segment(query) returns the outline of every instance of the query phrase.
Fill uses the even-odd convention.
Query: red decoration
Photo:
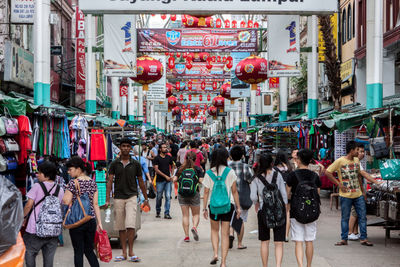
[[[251,20],[249,20],[247,24],[248,24],[248,28],[253,28],[253,21]]]
[[[225,21],[225,28],[230,28],[230,20],[228,19],[226,20]]]
[[[238,21],[234,20],[232,22],[232,28],[237,28],[237,22]]]
[[[213,106],[215,106],[217,108],[219,108],[220,112],[223,112],[224,108],[224,98],[222,96],[219,96],[215,97],[212,101]]]
[[[181,109],[179,106],[177,106],[172,109],[172,114],[173,116],[177,116],[179,113],[180,115]]]
[[[208,111],[208,114],[214,117],[218,116],[217,115],[217,108],[214,106],[210,106],[212,107],[209,107],[207,111]]]
[[[257,22],[255,22],[253,26],[255,28],[259,28],[259,23]]]
[[[192,81],[189,81],[187,86],[189,91],[193,90],[192,89]]]
[[[189,71],[193,66],[191,62],[192,61],[187,60],[185,66]]]
[[[257,84],[263,82],[268,78],[267,73],[267,67],[268,63],[266,59],[256,56],[250,56],[240,61],[235,69],[235,73],[237,78],[247,83],[252,84],[251,89],[253,90],[257,90]]]
[[[202,130],[203,129],[199,126],[198,126],[194,128],[194,132],[196,133],[200,133]]]
[[[227,99],[231,100],[231,104],[234,104],[235,98],[232,98],[231,95],[231,82],[226,82],[228,83],[224,83],[221,87],[221,88],[220,92],[221,96]]]
[[[215,91],[217,89],[218,85],[218,83],[214,81],[212,84],[212,87]]]
[[[199,101],[202,101],[203,99],[202,95],[200,93],[199,97]]]
[[[168,99],[168,109],[169,111],[175,107],[177,106],[177,98],[174,96],[170,96]]]
[[[192,101],[192,95],[190,93],[188,96],[188,100],[191,101]]]
[[[216,28],[221,28],[222,26],[222,22],[220,18],[217,18],[216,21]]]
[[[207,61],[206,66],[206,68],[210,71],[211,70],[213,66],[212,67],[211,61]]]
[[[163,67],[160,61],[146,55],[143,56],[138,58],[137,59],[137,76],[135,77],[131,77],[131,79],[143,85],[143,90],[146,91],[148,90],[148,85],[157,81],[162,78],[163,72]]]
[[[221,56],[217,56],[217,62],[220,63],[221,61]]]
[[[225,55],[222,59],[222,62],[225,63],[226,63],[227,59],[227,57]]]
[[[246,25],[245,21],[241,21],[240,26],[241,28],[245,28],[246,26]]]
[[[176,15],[172,15],[170,16],[171,20],[172,21],[176,21],[177,18]]]
[[[187,52],[184,52],[182,55],[182,56],[185,60],[188,54]]]
[[[177,52],[176,55],[178,59],[181,57],[181,53],[179,52]]]
[[[180,101],[183,101],[183,97],[184,98],[182,94],[180,96]]]
[[[204,125],[205,123],[206,125],[207,120],[206,116],[205,118],[204,116],[202,120]]]
[[[162,14],[161,17],[162,20],[164,20],[168,17],[167,16],[166,14]]]
[[[172,93],[173,85],[169,83],[166,83],[166,88],[167,88],[166,92],[166,96],[167,98],[171,96],[172,96],[173,92]]]
[[[171,56],[171,57],[168,58],[168,65],[169,69],[173,69],[175,66],[175,58]]]
[[[182,22],[185,27],[213,27],[214,22],[212,17],[208,17],[200,16],[199,17],[188,15],[184,15],[184,19],[182,19]]]
[[[169,56],[169,52],[165,52],[165,56]]]
[[[187,129],[186,132],[186,134],[190,136],[191,135],[193,134],[193,131],[189,129]]]
[[[206,85],[205,81],[202,81],[201,84],[201,88],[203,91],[206,87]]]
[[[207,96],[207,101],[210,101],[211,99],[211,95],[209,93]]]

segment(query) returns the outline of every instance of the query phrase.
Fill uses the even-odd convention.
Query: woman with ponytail
[[[184,242],[190,242],[189,233],[189,209],[192,213],[192,220],[193,226],[191,230],[194,239],[197,241],[199,240],[197,229],[199,224],[200,216],[200,196],[198,184],[202,182],[203,174],[201,168],[195,165],[196,157],[197,157],[195,153],[190,150],[185,156],[185,160],[182,166],[178,170],[174,178],[174,182],[178,181],[178,200],[181,207],[182,213],[182,224],[185,235]]]

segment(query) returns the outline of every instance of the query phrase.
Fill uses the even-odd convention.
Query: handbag
[[[13,135],[18,134],[19,130],[18,126],[18,122],[17,119],[12,118],[7,108],[5,106],[4,108],[4,112],[5,116],[3,117],[2,118],[6,131],[7,134]]]
[[[7,151],[7,149],[4,139],[0,138],[0,152],[1,154],[5,154]]]
[[[7,133],[6,130],[4,122],[1,118],[0,121],[0,136],[3,136]]]
[[[96,231],[95,236],[95,248],[99,257],[101,261],[106,262],[110,262],[112,259],[112,250],[107,232],[104,230],[100,231]]]
[[[18,164],[17,159],[13,156],[6,156],[5,159],[7,163],[7,170],[16,170],[18,166]]]
[[[7,170],[7,162],[1,154],[0,155],[0,172],[3,172]]]
[[[386,159],[388,160],[383,160],[379,162],[379,165],[382,179],[385,180],[400,180],[400,159]]]
[[[71,205],[69,207],[64,219],[63,224],[64,229],[72,229],[76,228],[89,221],[93,218],[91,212],[90,201],[89,197],[87,193],[84,193],[81,197],[81,193],[79,183],[76,178],[74,181],[76,190],[76,201]]]
[[[19,152],[20,149],[18,144],[15,140],[11,138],[7,138],[4,142],[5,142],[5,144],[7,152]]]
[[[355,142],[363,144],[365,148],[369,150],[370,141],[370,137],[368,134],[367,129],[365,125],[365,124],[361,126],[359,126],[361,127],[357,130],[355,138]]]
[[[370,135],[370,154],[377,159],[379,159],[384,158],[389,156],[389,150],[386,144],[385,138],[385,134],[381,126],[382,125],[379,125],[379,129],[377,135],[377,137],[373,138],[372,137],[375,132],[376,126],[379,122],[376,120]],[[380,132],[381,132],[383,136],[382,137],[378,137]]]

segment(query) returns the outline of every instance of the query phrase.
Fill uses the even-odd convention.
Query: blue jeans
[[[367,240],[366,210],[365,197],[361,196],[353,199],[351,198],[340,197],[341,209],[341,240],[348,240],[349,224],[349,220],[351,211],[351,207],[354,206],[358,217],[358,221],[360,229],[360,240]]]
[[[169,214],[170,209],[171,193],[171,182],[164,181],[160,182],[157,181],[156,184],[157,193],[156,202],[156,210],[157,214],[160,214],[161,213],[161,209],[163,193],[165,192],[165,200],[164,213],[165,215]]]

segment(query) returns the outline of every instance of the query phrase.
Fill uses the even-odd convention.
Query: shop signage
[[[126,84],[120,84],[120,97],[127,97],[128,95],[128,85]]]
[[[154,112],[167,112],[168,110],[168,101],[163,101],[159,102],[157,101],[153,103],[154,107]]]
[[[268,18],[268,58],[269,62],[268,73],[268,77],[279,77],[300,76],[300,52],[299,15],[270,15]]]
[[[34,21],[35,5],[35,1],[31,0],[11,0],[11,23],[17,23],[32,24]]]
[[[238,63],[242,60],[250,56],[250,53],[246,52],[238,52],[234,53],[230,53],[233,59],[233,66],[231,70],[230,76],[231,80],[231,96],[236,98],[237,97],[241,98],[246,97],[250,97],[250,85],[242,81],[237,78],[235,73],[235,69]]]
[[[147,92],[147,100],[152,101],[166,101],[166,56],[162,55],[149,55],[152,57],[160,61],[162,65],[163,75],[160,80],[149,85],[149,89]]]
[[[107,76],[130,77],[136,77],[136,15],[104,15],[104,74]]]
[[[85,18],[83,12],[76,6],[75,17],[76,15],[75,22],[75,34],[76,42],[75,59],[76,65],[75,72],[75,90],[76,94],[85,94],[85,81],[86,77],[85,72],[86,67],[85,66],[85,27]]]
[[[14,43],[9,41],[5,41],[4,74],[4,81],[8,81],[13,82],[22,86],[33,89],[34,77],[34,57],[32,53],[26,50]]]
[[[333,35],[334,43],[336,46],[336,53],[338,56],[338,16],[336,12],[334,15],[331,15],[332,35]],[[318,54],[319,62],[324,62],[325,60],[325,54],[324,56],[325,50],[325,45],[321,29],[320,30],[321,26],[319,24],[318,41]]]
[[[300,14],[323,14],[336,12],[338,8],[337,0],[263,0],[259,1],[243,0],[224,0],[216,1],[194,0],[160,0],[156,1],[140,0],[96,0],[94,5],[92,0],[79,0],[79,7],[87,13],[132,13],[136,14],[147,13],[155,13],[162,12],[163,14],[168,13],[183,14],[200,12],[203,14],[215,14],[216,12],[224,14],[229,13],[244,14],[242,13],[273,14],[295,13]]]
[[[184,28],[180,29],[142,29],[138,30],[138,52],[200,52],[212,50],[214,52],[256,52],[258,43],[257,32],[256,30],[219,29],[197,29]]]
[[[207,62],[192,62],[192,67],[189,71],[186,67],[184,63],[175,64],[175,68],[168,70],[167,77],[169,79],[220,79],[222,80],[231,78],[231,73],[229,69],[227,69],[224,63],[212,63],[212,69],[210,70],[207,69]]]
[[[273,77],[268,79],[269,81],[269,87],[270,89],[275,88],[273,89],[278,88],[279,88],[280,84],[279,83],[279,77]]]
[[[354,72],[353,73],[354,67],[354,63],[353,59],[351,59],[341,64],[341,69],[340,74],[342,83],[341,85],[341,89],[343,89],[347,87],[352,84]]]
[[[237,106],[234,102],[234,104],[231,104],[230,100],[227,100],[227,98],[224,102],[224,111],[227,112],[236,112],[240,111],[238,109],[238,104]]]

